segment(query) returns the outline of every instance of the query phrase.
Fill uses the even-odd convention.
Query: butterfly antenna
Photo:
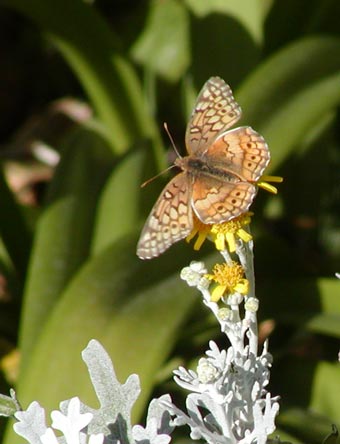
[[[164,122],[164,128],[170,140],[176,154],[180,159],[182,157],[178,151],[172,136],[169,130],[166,122]]]
[[[141,186],[141,188],[145,187],[147,185],[155,179],[162,175],[163,174],[168,171],[172,168],[176,166],[174,165],[172,165],[170,166],[156,175],[142,183]]]
[[[141,184],[141,188],[145,187],[147,185],[155,179],[162,175],[164,173],[176,166],[177,165],[173,164],[153,177],[147,180],[143,183]],[[182,157],[179,153],[172,137],[169,130],[166,122],[164,122],[164,128],[170,140],[175,152],[180,159]]]

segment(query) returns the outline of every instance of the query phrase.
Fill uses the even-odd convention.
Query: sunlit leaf
[[[336,38],[314,37],[296,42],[269,58],[252,73],[237,92],[237,97],[243,109],[243,122],[251,125],[264,135],[270,146],[272,154],[271,168],[275,168],[304,138],[325,115],[339,104],[340,100],[339,80],[340,76],[340,60],[337,56],[339,50],[340,40]]]
[[[79,130],[71,137],[64,149],[62,159],[50,188],[48,204],[39,220],[31,260],[25,295],[25,307],[23,315],[22,340],[23,367],[31,352],[31,348],[37,339],[38,335],[50,312],[69,280],[85,260],[90,250],[95,211],[99,194],[113,165],[113,156],[106,142],[99,137],[97,133],[87,130]]]
[[[279,426],[287,428],[292,435],[297,435],[301,442],[308,443],[321,443],[325,437],[330,432],[332,423],[328,418],[315,412],[296,408],[289,408],[279,414],[278,420]]]
[[[262,1],[254,0],[245,0],[241,3],[237,0],[231,0],[227,1],[221,0],[211,0],[208,2],[204,0],[186,0],[187,5],[191,8],[193,12],[199,16],[206,16],[210,14],[222,14],[229,15],[239,21],[251,35],[256,42],[261,42],[262,38],[262,33],[263,17],[266,10]]]
[[[122,160],[118,166],[113,171],[104,189],[99,202],[97,217],[94,233],[94,238],[92,247],[93,253],[96,253],[124,235],[135,230],[139,217],[140,187],[142,180],[142,176],[144,153],[141,151],[135,151],[126,158]]]
[[[165,78],[172,81],[177,80],[182,76],[190,63],[189,42],[189,18],[186,9],[181,3],[174,0],[168,0],[163,2],[155,1],[152,2],[147,23],[143,32],[135,44],[132,49],[132,57],[138,62]]]
[[[335,388],[340,387],[340,368],[339,363],[337,360],[337,356],[334,357],[334,362],[320,362],[317,367],[314,378],[312,392],[311,390],[312,397],[310,407],[314,411],[327,416],[331,419],[332,423],[340,424],[339,399],[339,393]]]

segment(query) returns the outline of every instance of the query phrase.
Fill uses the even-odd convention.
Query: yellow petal
[[[244,230],[245,229],[240,228],[237,232],[237,235],[245,242],[249,242],[252,238],[252,237],[249,233]]]
[[[188,242],[188,243],[194,238],[198,231],[198,230],[194,228],[189,235],[185,238],[186,242]]]
[[[244,295],[248,294],[249,290],[249,281],[246,279],[241,279],[236,285],[234,288],[236,292],[237,292]]]
[[[194,246],[194,250],[199,250],[206,239],[207,237],[207,233],[201,232],[199,232],[197,240],[195,242]]]
[[[220,300],[224,293],[226,289],[226,286],[224,285],[217,285],[213,290],[211,294],[211,301],[213,302],[217,302]]]
[[[223,233],[217,233],[216,237],[215,238],[215,245],[217,250],[221,251],[225,249],[225,238]]]
[[[268,182],[281,183],[283,182],[283,178],[279,176],[277,176],[263,175],[260,179],[262,183],[262,181]]]
[[[232,232],[228,232],[225,234],[226,240],[227,242],[229,247],[229,251],[232,253],[236,251],[236,243],[234,234]]]
[[[264,189],[269,192],[274,193],[272,194],[277,194],[277,188],[273,186],[266,182],[264,182],[260,181],[262,182],[257,182],[257,186]]]

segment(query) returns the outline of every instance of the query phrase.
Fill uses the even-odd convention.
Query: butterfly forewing
[[[164,252],[171,245],[187,236],[192,229],[192,209],[190,203],[191,185],[189,186],[187,174],[183,172],[174,177],[163,190],[152,210],[146,222],[139,240],[137,248],[137,255],[143,259],[149,259],[157,256]]]
[[[219,77],[212,77],[204,85],[198,97],[188,124],[185,137],[186,146],[188,153],[200,154],[204,152],[218,136],[224,132],[239,120],[241,116],[241,108],[235,100],[229,86]]]
[[[207,150],[203,155],[209,160],[209,164],[216,165],[225,170],[236,175],[242,180],[246,181],[255,182],[259,179],[270,160],[270,155],[268,147],[263,137],[250,127],[242,127],[228,131],[220,136]]]
[[[219,179],[202,176],[198,176],[193,184],[192,199],[192,205],[197,216],[204,224],[218,224],[229,220],[238,216],[247,211],[253,200],[256,194],[256,187],[248,182],[233,182],[232,177],[230,182],[223,182]]]

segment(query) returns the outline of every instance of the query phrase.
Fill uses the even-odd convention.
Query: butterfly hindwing
[[[197,216],[204,224],[217,224],[228,221],[238,216],[247,211],[253,200],[256,194],[256,187],[248,182],[240,182],[231,176],[229,181],[222,182],[221,180],[209,176],[199,175],[194,181],[192,193],[192,205]]]
[[[158,256],[174,243],[182,239],[188,235],[192,229],[192,209],[189,203],[191,189],[189,186],[187,174],[183,172],[176,176],[166,185],[154,206],[146,222],[140,237],[137,248],[137,255],[143,259],[148,259]]]

